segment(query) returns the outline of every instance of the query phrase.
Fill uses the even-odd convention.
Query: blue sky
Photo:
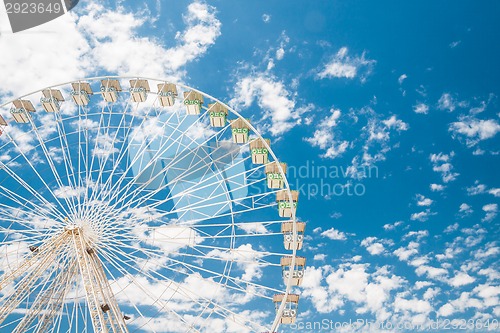
[[[0,67],[4,73],[0,93],[4,100],[49,85],[93,75],[128,74],[174,79],[208,93],[233,106],[271,140],[274,153],[293,170],[307,170],[307,176],[290,177],[291,185],[302,189],[298,217],[307,223],[307,243],[302,253],[307,259],[308,269],[301,296],[298,324],[326,319],[340,322],[359,319],[427,324],[438,319],[499,320],[500,314],[498,203],[500,198],[499,163],[499,74],[500,5],[494,1],[420,1],[379,3],[371,1],[279,1],[262,2],[230,1],[191,2],[131,1],[98,5],[83,0],[74,12],[29,32],[9,35],[6,17],[1,13]],[[313,176],[312,169],[349,170],[337,177]],[[366,177],[356,177],[352,170],[372,172]],[[283,332],[316,332],[283,327]],[[324,187],[318,194],[306,191]],[[361,195],[347,195],[356,188]]]

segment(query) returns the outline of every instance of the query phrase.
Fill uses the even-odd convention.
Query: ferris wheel
[[[305,258],[296,255],[303,245],[305,223],[296,220],[298,192],[290,190],[286,177],[287,166],[275,157],[270,140],[262,138],[249,121],[222,102],[202,92],[184,85],[148,78],[100,77],[53,86],[19,98],[0,107],[0,332],[276,332],[280,325],[295,323],[299,299],[297,288],[303,281]]]

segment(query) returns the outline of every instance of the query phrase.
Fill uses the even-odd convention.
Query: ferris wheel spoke
[[[113,176],[116,171],[119,164],[129,153],[128,149],[124,149],[126,148],[125,144],[124,144],[118,155],[117,164],[116,162],[111,172],[111,175],[102,187],[104,192],[110,193],[114,192],[114,188],[120,186],[123,181],[126,174],[131,170],[133,166],[139,159],[140,156],[144,160],[144,155],[137,154],[127,167],[120,177],[113,185],[111,181]],[[147,149],[147,147],[151,145],[152,142],[147,142],[149,141],[143,139],[138,149]],[[141,131],[134,131],[128,142],[135,141],[140,132]],[[163,130],[175,114],[173,112],[168,119],[163,124],[161,128]],[[141,128],[147,120],[147,117],[143,117],[143,118],[140,124],[138,124],[136,128]],[[128,133],[130,132],[131,126],[128,127]],[[111,197],[110,200],[114,200],[114,197]]]
[[[188,245],[188,247],[199,253],[199,255],[176,251],[169,251],[167,255],[174,256],[180,256],[201,259],[226,262],[229,261],[239,264],[249,264],[261,267],[269,267],[273,266],[277,267],[281,267],[281,265],[264,259],[266,257],[277,257],[281,258],[289,254],[283,254],[266,252],[238,250],[238,253],[250,253],[255,255],[258,259],[253,261],[240,259],[236,256],[233,258],[225,258],[221,256],[215,256],[208,252],[204,252],[200,249],[205,249],[218,252],[215,253],[227,254],[231,254],[232,250],[230,248],[211,246]],[[166,253],[162,250],[146,249],[143,248],[137,249],[120,241],[119,247],[126,248],[145,254],[157,257],[165,257]],[[208,272],[217,275],[218,273],[208,270],[205,272]],[[172,262],[177,263],[176,259],[170,259]]]
[[[129,225],[129,223],[137,223],[142,221],[144,219],[137,217],[129,217],[126,223],[122,221],[122,218],[113,221],[110,217],[102,219],[104,220],[102,221],[107,223],[108,227],[112,228],[115,227],[123,227]],[[266,205],[264,204],[257,206],[244,206],[244,209],[238,210],[237,213],[242,214],[253,212],[263,209],[276,207],[276,203],[275,202]],[[195,225],[198,227],[203,226],[202,222],[207,221],[211,221],[214,217],[211,216],[209,217],[190,219],[189,221],[181,222],[175,225],[182,226],[190,226]],[[162,211],[158,210],[158,214],[155,215],[156,221],[168,216],[177,212],[167,211]],[[223,214],[219,214],[216,218],[231,218],[233,212],[228,212]],[[116,213],[110,216],[120,217],[118,213]]]
[[[66,131],[61,113],[57,112],[54,112],[55,120],[56,118],[57,129],[59,136],[62,154],[65,165],[68,182],[76,191],[76,189],[80,190],[82,187],[79,178],[77,181],[75,174],[77,170],[73,163],[73,158],[76,156],[72,156],[72,150],[68,141],[68,134]],[[72,197],[73,201],[76,196],[77,204],[75,210],[78,215],[80,213],[76,210],[81,206],[81,195],[79,195]],[[78,163],[80,162],[79,153],[77,151]],[[80,171],[78,168],[78,175],[80,175]],[[80,131],[77,132],[80,133]]]
[[[143,286],[142,283],[138,282],[136,278],[129,271],[123,267],[123,263],[119,264],[114,258],[104,252],[100,254],[118,271],[123,274],[123,277],[126,277],[147,296],[151,298],[155,302],[152,304],[158,304],[161,308],[161,310],[166,309],[166,311],[172,314],[179,319],[182,323],[188,327],[192,326],[179,314],[168,306],[168,302],[166,303],[159,299],[157,293],[156,295],[151,292],[151,290]],[[138,306],[133,302],[130,302],[135,310]],[[146,277],[153,279],[153,276],[146,275]],[[111,272],[107,268],[108,273]],[[159,314],[160,310],[156,313]],[[165,290],[162,294],[167,291]],[[169,286],[166,287],[169,288]]]
[[[236,329],[242,332],[276,332],[284,319],[283,311],[290,308],[288,297],[295,282],[280,276],[292,276],[296,249],[290,250],[285,223],[292,234],[303,233],[303,222],[298,229],[294,213],[283,219],[280,191],[291,191],[285,176],[286,169],[280,165],[271,149],[269,140],[263,139],[255,128],[235,111],[215,98],[181,84],[175,85],[161,80],[130,78],[131,89],[122,89],[125,77],[90,78],[71,83],[71,97],[77,109],[59,109],[64,97],[48,98],[45,90],[41,103],[47,114],[34,113],[31,94],[14,101],[10,111],[16,123],[28,123],[29,131],[24,131],[21,125],[0,123],[3,134],[0,149],[5,152],[0,161],[0,252],[4,258],[0,274],[0,329],[15,332],[121,333],[150,331],[207,332],[215,320],[225,330]],[[61,85],[48,90],[60,95],[68,91]],[[277,180],[271,183],[266,176],[270,169]],[[251,309],[263,310],[255,317]],[[275,301],[275,294],[281,295],[281,303]],[[10,112],[2,104],[2,114]],[[283,265],[291,259],[290,266]]]
[[[2,162],[0,160],[0,169],[2,169],[14,180],[36,198],[49,207],[52,208],[52,204],[37,191],[35,190],[16,173],[14,172]],[[27,162],[35,172],[37,176],[42,182],[47,190],[52,196],[64,211],[64,207],[62,207],[60,202],[53,192],[40,175],[34,168],[32,164],[27,159],[24,155],[23,155]],[[55,215],[61,219],[65,216],[56,210],[51,209],[51,213],[53,210]]]
[[[175,209],[175,205],[179,204],[180,200],[175,204],[172,210],[166,214],[177,214],[180,212],[188,212],[194,209],[194,208],[199,209],[207,208],[221,205],[221,202],[209,203],[205,205],[200,205],[200,203],[213,201],[216,198],[220,199],[228,194],[223,192],[214,196],[204,197],[205,198],[198,197],[199,200],[192,204],[181,207],[183,208]],[[196,196],[197,188],[193,187],[191,189],[173,197],[170,196],[163,200],[159,200],[147,207],[151,208],[155,208],[170,201],[178,198],[181,199],[185,196],[189,196],[190,195],[194,197]],[[257,181],[235,188],[226,191],[230,193],[238,191],[248,186],[251,186],[259,183],[262,180],[257,180]],[[126,207],[136,207],[140,205],[135,202],[127,202]],[[223,185],[224,180],[218,183],[211,183],[212,186],[216,184]],[[254,196],[246,196],[245,199],[251,199],[260,195]],[[232,201],[233,200],[229,200],[226,204],[230,206]],[[211,185],[203,185],[201,188],[204,188]],[[212,216],[206,215],[207,218],[214,217]],[[266,193],[266,196],[271,194],[273,193]],[[222,207],[218,210],[221,210],[225,207]],[[222,215],[218,214],[214,216],[220,216]],[[197,212],[202,215],[204,213]]]
[[[185,116],[182,121],[177,123],[177,127],[169,126],[168,122],[164,122],[163,128],[166,126],[170,127],[172,131],[168,137],[162,139],[163,142],[161,147],[156,151],[154,155],[143,168],[144,170],[150,166],[167,151],[171,149],[176,143],[177,145],[176,154],[173,156],[177,156],[181,147],[188,148],[188,145],[182,143],[182,139],[187,137],[185,132],[189,132],[195,125],[199,124],[204,115],[201,115],[196,121],[190,124],[188,128],[183,131],[182,132],[179,128],[188,117]],[[217,133],[206,139],[202,144],[206,144],[209,140],[217,135]],[[128,165],[127,172],[131,169],[134,164],[133,162]],[[129,183],[126,188],[127,192],[134,183]],[[151,182],[149,181],[144,184],[140,186],[142,187],[146,186]],[[178,137],[173,141],[173,136],[178,133]],[[195,141],[192,138],[189,144],[191,144]],[[221,129],[218,133],[220,133],[225,129]],[[144,158],[143,154],[141,158]],[[153,143],[151,141],[149,144]],[[166,146],[169,142],[170,144]],[[137,154],[136,158],[139,156]],[[117,184],[121,183],[119,181]]]
[[[127,111],[130,107],[130,100],[127,102],[121,115],[120,121],[115,131],[114,136],[111,140],[111,143],[107,143],[111,152],[104,156],[103,160],[97,159],[98,163],[100,166],[98,172],[97,179],[94,183],[91,196],[90,201],[97,199],[97,187],[100,186],[102,177],[104,172],[104,168],[108,162],[111,155],[114,159],[115,152],[113,152],[120,130],[122,126],[126,121]],[[109,134],[111,126],[110,126],[112,118],[113,110],[113,105],[108,104],[102,108],[101,119],[102,121],[105,114],[105,107],[109,111],[108,120],[108,126],[106,126],[106,132],[103,134],[104,138],[110,138]],[[122,151],[125,146],[125,138],[120,150],[117,152],[119,157]],[[127,137],[132,127],[128,125],[127,132],[123,137]],[[91,171],[93,168],[94,159],[97,154],[93,154],[91,165]],[[132,123],[136,116],[132,114],[132,118],[129,123]],[[110,181],[113,177],[113,171],[108,179]],[[119,163],[113,163],[113,168],[115,168]],[[96,145],[95,150],[97,148],[98,138],[96,136]]]
[[[235,318],[233,319],[238,319],[233,322],[237,324],[241,323],[243,326],[245,322],[249,322],[257,327],[264,329],[261,325],[245,318],[231,310],[217,303],[213,300],[208,299],[204,297],[199,297],[199,300],[193,297],[193,291],[187,289],[180,284],[174,281],[162,274],[158,272],[151,272],[155,274],[154,275],[148,272],[140,271],[135,267],[127,263],[123,263],[131,269],[132,269],[138,273],[147,277],[161,284],[168,283],[175,286],[180,294],[188,298],[199,306],[203,307],[207,304],[211,304],[216,308],[218,313],[224,317],[227,316],[223,314],[229,314]],[[107,258],[108,260],[112,260],[109,255]],[[207,302],[204,305],[200,300]],[[201,277],[195,275],[196,277],[201,279]],[[239,319],[241,322],[238,322]],[[153,276],[156,275],[157,277]]]
[[[12,333],[21,333],[26,332],[28,327],[38,318],[39,318],[37,325],[40,331],[46,331],[52,320],[60,311],[60,305],[62,306],[64,297],[66,294],[69,288],[68,288],[75,276],[77,266],[75,261],[67,267],[52,281],[50,289],[40,291],[26,314],[15,328]],[[45,283],[48,284],[49,280]]]
[[[197,266],[169,257],[165,259],[176,264],[184,267],[192,273],[199,273],[201,272],[210,274],[211,278],[221,278],[221,280],[225,280],[233,282],[237,287],[232,286],[227,286],[227,288],[244,293],[249,293],[248,288],[242,288],[238,283],[243,283],[249,286],[256,287],[262,290],[266,290],[272,292],[279,292],[278,290],[245,280],[216,272],[208,269]],[[155,262],[158,267],[170,270],[175,273],[180,273],[186,275],[187,277],[191,275],[182,270],[179,271],[173,267],[167,266],[159,261]],[[153,252],[144,251],[143,253],[148,256],[149,260],[164,259],[164,255]],[[122,256],[130,257],[122,249],[125,245],[121,245],[118,247],[113,246],[114,250]],[[257,293],[251,293],[252,295],[263,298],[272,299],[272,297]],[[228,259],[224,260],[228,262]]]
[[[175,158],[178,154],[181,147],[187,148],[196,141],[192,140],[189,144],[183,144],[182,139],[187,136],[185,133],[191,129],[194,125],[199,123],[201,117],[196,121],[191,124],[186,131],[182,132],[176,127],[172,132],[167,138],[161,138],[164,142],[160,148],[156,152],[154,156],[150,158],[150,161],[144,166],[141,168],[144,170],[153,165],[157,160],[176,144],[178,145],[176,153],[172,160],[175,161]],[[115,198],[122,193],[113,190],[118,187],[123,179],[118,180],[110,191],[110,193],[115,192],[114,196],[110,197],[110,200],[116,199]],[[130,182],[124,187],[125,193],[120,197],[125,198],[129,197],[128,196],[128,191],[134,186],[134,182]],[[139,185],[139,189],[143,188],[151,183],[154,179],[150,179],[143,184]],[[124,175],[133,167],[135,160],[130,163],[127,169],[123,174]],[[201,144],[205,144],[217,134],[217,133],[208,138]],[[170,167],[172,162],[170,162],[167,166],[163,168],[162,172]],[[175,134],[180,134],[174,141],[173,136]],[[183,123],[181,122],[177,125],[179,126]],[[140,156],[144,159],[144,154]],[[166,144],[170,142],[171,142],[167,147]],[[167,125],[166,121],[163,126]],[[149,142],[150,145],[153,142]],[[184,118],[183,121],[186,119],[188,118]],[[138,154],[136,158],[140,155]]]
[[[47,256],[33,266],[28,275],[24,276],[15,286],[16,292],[12,294],[5,294],[0,300],[2,305],[0,309],[0,324],[19,306],[26,297],[28,297],[32,290],[35,290],[42,285],[45,285],[46,281],[50,278],[50,275],[54,273],[57,268],[53,268],[50,274],[44,279],[43,273],[47,271],[53,264],[53,261],[61,249],[58,248],[59,251],[52,256]],[[8,279],[3,279],[1,285],[4,286]]]
[[[96,134],[93,145],[93,151],[88,151],[91,144],[89,141],[89,135],[86,136],[86,164],[87,166],[86,185],[84,205],[87,207],[87,203],[92,201],[94,197],[94,193],[97,191],[98,181],[94,181],[92,178],[92,174],[94,170],[94,163],[100,163],[101,156],[98,156],[97,152],[98,152],[100,141],[105,134],[101,134],[101,129],[104,131],[109,132],[109,126],[105,126],[105,112],[106,106],[103,105],[99,114],[99,120],[97,129]],[[82,217],[85,218],[87,212],[86,210]],[[81,123],[77,124],[80,128]],[[111,147],[104,147],[104,149],[109,148]],[[90,197],[88,195],[90,189]],[[95,161],[97,156],[97,162]],[[98,178],[98,180],[100,176],[100,172]],[[84,113],[88,114],[87,111]]]
[[[171,196],[160,203],[164,203],[186,194],[191,194],[199,190],[212,187],[216,184],[224,183],[253,172],[262,168],[260,165],[249,170],[245,170],[223,179],[219,179],[220,173],[214,173],[209,177],[204,179],[205,184],[201,186],[196,182],[190,182],[193,184],[190,188],[183,191],[179,194],[175,196]],[[159,192],[175,185],[183,179],[179,178],[184,175],[182,174],[171,181],[152,192],[136,200],[128,201],[127,205],[139,205],[143,203]],[[227,168],[226,171],[236,166],[240,163],[244,163],[248,158],[241,160]],[[202,165],[199,169],[191,170],[187,167],[185,171],[190,170],[192,173],[202,169],[208,169],[206,165]],[[212,164],[216,164],[221,159],[226,157],[222,156],[214,160]],[[141,192],[137,188],[134,197],[137,197]],[[232,190],[233,192],[246,186],[240,186],[240,187]],[[169,165],[162,170],[162,172],[167,170]],[[262,181],[258,179],[255,183]],[[128,199],[124,196],[122,200]],[[213,178],[216,181],[210,182]]]
[[[188,167],[181,169],[183,172],[156,189],[147,194],[142,193],[139,188],[134,191],[132,198],[130,198],[128,204],[140,205],[148,200],[161,191],[170,188],[171,191],[175,189],[178,184],[182,182],[184,186],[191,183],[191,187],[183,190],[180,194],[168,197],[168,200],[163,201],[163,203],[176,199],[183,195],[193,193],[193,187],[197,185],[200,187],[196,189],[200,190],[214,187],[214,185],[225,184],[226,179],[220,179],[222,176],[220,172],[213,172],[212,168],[222,159],[227,156],[223,155],[216,159],[213,159],[210,164],[204,163],[203,159],[198,161],[196,164],[201,164],[201,166],[197,167],[190,165]],[[204,174],[200,176],[204,181],[204,186],[199,186],[198,182],[188,180],[183,177],[189,178],[189,176],[200,172],[201,170]],[[175,165],[167,165],[159,172],[164,173],[163,180],[168,176],[164,172],[170,169],[174,169]],[[245,171],[232,176],[233,178],[244,175]],[[243,158],[241,161],[227,169],[226,171],[236,165],[245,161]],[[207,177],[206,174],[210,172],[212,175]],[[129,198],[123,197],[122,201]],[[139,194],[144,194],[140,198]],[[216,189],[212,189],[212,191],[216,191]],[[209,181],[214,180],[213,183]]]
[[[83,282],[92,323],[95,332],[118,332],[129,333],[123,317],[112,292],[107,279],[104,274],[102,264],[96,255],[95,250],[84,240],[81,228],[76,228],[69,231],[75,250],[78,264]]]
[[[59,216],[55,214],[52,210],[50,210],[45,207],[25,198],[20,194],[10,190],[4,186],[0,185],[0,194],[5,198],[11,201],[19,206],[17,207],[12,207],[0,202],[0,207],[11,212],[7,214],[11,216],[13,211],[17,211],[21,212],[20,206],[24,209],[21,211],[25,214],[32,214],[32,216],[41,216],[46,218],[57,219]],[[52,207],[51,205],[47,205],[48,207]]]
[[[47,148],[44,140],[39,132],[37,127],[34,122],[32,118],[30,118],[30,122],[34,133],[39,142],[39,144],[52,173],[56,182],[60,189],[67,187],[63,183],[62,178],[57,169],[55,165],[52,157]],[[66,196],[64,196],[63,199],[66,203],[66,205],[70,211],[74,213],[75,206],[74,202],[70,202],[69,198]],[[69,175],[68,168],[65,158],[64,160],[64,165],[66,169],[66,174]],[[70,179],[68,175],[68,186],[75,190],[71,182],[70,184]]]

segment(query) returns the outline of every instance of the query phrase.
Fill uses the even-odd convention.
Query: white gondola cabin
[[[122,91],[122,87],[117,79],[104,79],[106,80],[101,80],[101,85],[100,89],[104,100],[109,103],[113,103],[117,101],[118,97],[118,93]]]
[[[178,95],[177,89],[175,85],[176,84],[166,83],[161,83],[157,85],[158,87],[158,95],[160,103],[163,107],[169,107],[174,105],[175,103],[175,99]]]
[[[249,133],[249,129],[248,120],[243,120],[245,119],[239,118],[235,120],[231,120],[231,126],[233,142],[239,144],[243,144],[248,142]]]
[[[200,114],[202,106],[204,102],[203,96],[202,94],[195,91],[187,91],[185,92],[184,93],[184,103],[186,107],[187,114],[190,115],[196,115]]]
[[[133,79],[135,80],[130,80],[130,87],[129,92],[130,90],[131,97],[134,102],[145,102],[147,98],[148,93],[150,92],[150,88],[148,80],[140,79]]]
[[[216,102],[218,103],[209,104],[208,107],[208,111],[210,119],[210,123],[212,127],[224,127],[226,123],[227,119],[228,111],[226,107],[220,103]]]
[[[298,204],[298,198],[299,192],[297,191],[291,191],[293,206],[291,206],[287,190],[283,190],[276,193],[276,200],[278,204],[279,216],[282,217],[292,217],[292,213],[295,212]]]
[[[250,149],[252,158],[252,162],[255,164],[264,164],[268,163],[268,158],[269,152],[265,144],[266,142],[268,147],[270,144],[270,140],[268,139],[263,139],[259,138],[250,142]]]
[[[283,188],[284,186],[284,178],[280,171],[278,166],[278,162],[270,162],[272,163],[268,163],[265,167],[265,171],[267,180],[267,186],[271,189],[276,189]],[[281,167],[282,168],[285,175],[286,175],[287,169],[287,164],[285,163],[280,163]]]
[[[284,245],[285,249],[289,250],[293,250],[294,244],[293,222],[283,222],[281,226],[281,230],[283,234],[284,240]],[[303,246],[305,227],[305,222],[296,222],[297,235],[295,239],[295,250],[301,250]]]
[[[301,286],[304,275],[305,269],[305,264],[306,260],[305,257],[296,257],[294,266],[293,273],[291,273],[292,263],[292,256],[287,256],[281,258],[280,262],[282,267],[282,274],[285,284],[286,284],[291,275],[291,284],[294,286]]]
[[[299,295],[295,294],[288,294],[285,302],[285,307],[281,315],[280,322],[282,324],[291,324],[295,323],[297,315],[298,307]],[[278,311],[280,306],[282,302],[285,298],[285,294],[278,294],[273,296],[273,301],[275,304],[276,311]]]
[[[73,89],[71,93],[73,100],[77,105],[82,106],[86,106],[88,105],[90,101],[90,97],[93,93],[89,83],[85,82],[75,82],[71,84]]]
[[[40,100],[41,103],[46,112],[55,112],[60,110],[60,103],[64,101],[65,100],[60,90],[52,89],[46,89],[42,91],[43,95],[43,96]]]
[[[35,112],[35,109],[31,101],[27,100],[17,100],[13,102],[13,106],[10,111],[12,116],[17,123],[28,123],[30,119],[30,112]]]

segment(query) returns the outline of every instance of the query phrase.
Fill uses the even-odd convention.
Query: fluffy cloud
[[[471,206],[466,203],[462,203],[459,208],[459,212],[462,216],[466,216],[470,215],[473,211],[471,207]]]
[[[420,194],[417,194],[417,198],[416,196],[417,201],[417,205],[420,206],[430,206],[433,202],[434,201],[428,198],[427,198]]]
[[[429,106],[423,103],[419,103],[419,104],[414,105],[413,110],[415,113],[422,114],[427,114],[429,110]]]
[[[264,125],[264,129],[270,132],[274,136],[278,136],[288,131],[296,125],[301,123],[301,115],[311,110],[312,106],[297,108],[296,103],[292,95],[285,86],[284,82],[280,81],[266,73],[261,73],[244,77],[238,80],[235,87],[235,95],[230,104],[238,108],[248,108],[255,102],[265,111],[262,120],[270,120],[270,124]]]
[[[440,173],[442,177],[442,182],[447,183],[455,180],[459,173],[453,172],[453,166],[450,162],[454,155],[454,151],[449,154],[445,154],[441,153],[437,154],[430,154],[430,160],[433,165],[433,171]]]
[[[430,216],[435,215],[437,214],[435,213],[430,211],[430,209],[425,209],[427,210],[411,214],[410,219],[413,221],[417,221],[424,222],[428,220]],[[428,202],[423,202],[426,203]]]
[[[469,187],[466,189],[468,194],[469,195],[471,196],[481,194],[485,192],[487,187],[486,185],[478,183],[480,182],[478,181],[476,181],[474,186]]]
[[[489,190],[488,193],[494,195],[496,197],[500,197],[500,188],[493,188]]]
[[[449,280],[449,284],[454,287],[458,287],[466,285],[473,283],[476,279],[464,272],[458,272],[454,277]]]
[[[369,237],[364,239],[361,243],[361,245],[365,247],[368,252],[372,255],[377,255],[382,254],[385,250],[385,249],[384,245],[380,242],[378,242],[376,237]]]
[[[9,79],[0,82],[0,94],[18,95],[48,86],[81,78],[103,71],[121,75],[129,74],[179,79],[183,74],[181,70],[183,66],[202,56],[220,35],[221,23],[215,16],[215,8],[202,3],[194,2],[188,6],[184,20],[186,25],[185,30],[177,33],[175,45],[170,47],[163,46],[153,37],[142,37],[139,32],[148,21],[143,12],[128,12],[122,7],[109,9],[97,3],[77,7],[78,15],[72,12],[57,19],[35,28],[24,34],[1,34],[0,39],[0,47],[2,54],[0,61],[3,76]],[[7,17],[2,8],[0,12],[0,30],[9,30]],[[30,74],[29,80],[18,74],[19,67]]]
[[[461,137],[465,137],[466,143],[469,146],[474,146],[479,142],[488,139],[493,138],[500,130],[500,125],[497,121],[493,119],[485,120],[479,120],[475,118],[471,117],[464,117],[460,119],[460,121],[451,123],[449,127],[449,131],[452,132],[453,136]]]
[[[451,94],[447,93],[443,93],[439,100],[437,105],[438,109],[442,110],[446,110],[450,112],[454,111],[456,109],[457,105],[457,101],[453,98]]]
[[[497,216],[498,210],[498,206],[495,202],[495,204],[488,204],[483,206],[482,209],[486,214],[482,221],[487,222],[491,222]]]
[[[321,157],[330,158],[334,158],[343,154],[346,150],[349,144],[347,141],[341,141],[335,140],[333,130],[337,126],[337,122],[341,115],[341,111],[337,109],[332,108],[329,113],[332,113],[319,123],[318,127],[314,133],[313,137],[305,138],[305,140],[315,147],[318,147],[326,152]]]
[[[440,184],[431,184],[430,187],[431,190],[436,192],[441,191],[443,191],[445,187],[446,186],[444,186]]]
[[[373,271],[368,264],[343,264],[336,270],[329,266],[325,266],[318,268],[308,268],[306,272],[306,278],[304,281],[302,295],[307,298],[309,298],[318,312],[323,313],[334,311],[344,306],[345,302],[348,301],[356,307],[356,313],[363,313],[369,312],[380,316],[385,314],[384,307],[388,305],[392,293],[403,285],[404,280],[398,276],[390,273],[386,267],[380,267]]]
[[[317,76],[319,79],[332,78],[345,78],[352,79],[359,75],[362,82],[365,81],[367,76],[370,74],[375,63],[375,61],[366,59],[364,53],[359,57],[349,57],[347,47],[342,47],[328,63],[318,72]]]
[[[328,238],[332,240],[346,240],[347,238],[346,234],[334,228],[331,228],[321,233],[321,236]]]

